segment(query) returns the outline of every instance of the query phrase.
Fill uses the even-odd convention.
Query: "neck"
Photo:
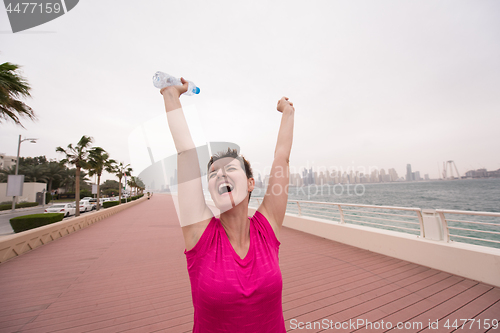
[[[241,202],[241,203],[229,210],[225,212],[221,213],[220,218],[221,223],[225,230],[231,243],[242,244],[246,243],[249,239],[250,226],[250,222],[248,218],[248,200],[246,199]]]

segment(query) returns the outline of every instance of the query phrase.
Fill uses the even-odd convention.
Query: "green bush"
[[[104,202],[103,203],[103,208],[107,208],[118,205],[119,203],[119,201],[106,201]]]
[[[90,190],[82,189],[84,190],[80,190],[80,198],[87,197],[93,197],[93,195],[91,191]]]
[[[15,207],[16,208],[23,208],[36,206],[39,204],[35,202],[23,202],[21,203],[17,203]],[[9,204],[4,204],[0,205],[0,211],[4,210],[8,210],[12,208],[12,202]]]
[[[135,196],[134,196],[126,198],[127,199],[123,198],[121,199],[121,203],[129,202],[140,198],[144,196],[144,194],[140,194]]]
[[[144,196],[144,194],[141,194],[131,197],[131,200],[135,200],[140,198]]]
[[[67,193],[58,194],[60,200],[61,199],[75,199],[75,192],[65,192]],[[83,189],[84,190],[80,190],[80,199],[86,197],[93,197],[93,195],[91,192],[91,191]]]
[[[62,221],[64,217],[64,213],[47,213],[45,214],[34,214],[22,216],[17,217],[10,219],[10,223],[15,233],[21,232],[53,223],[57,222]]]
[[[110,189],[106,189],[102,191],[106,196],[111,196],[118,195],[119,191],[118,189],[114,189],[108,188]]]
[[[58,200],[63,199],[75,199],[75,193],[73,192],[65,192],[67,193],[58,194]]]
[[[38,203],[34,202],[21,202],[23,203],[18,203],[16,204],[16,208],[22,208],[38,206]]]

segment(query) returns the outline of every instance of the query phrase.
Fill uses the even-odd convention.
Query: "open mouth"
[[[221,195],[225,193],[228,193],[232,191],[234,187],[230,184],[225,182],[226,183],[221,183],[219,186],[218,193]]]

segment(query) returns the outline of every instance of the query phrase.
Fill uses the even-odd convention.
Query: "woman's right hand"
[[[182,85],[170,86],[163,88],[160,90],[160,94],[164,95],[165,97],[165,93],[166,93],[171,96],[175,96],[179,99],[180,95],[186,92],[188,88],[188,83],[185,79],[181,77],[181,81]]]
[[[290,108],[294,111],[293,103],[289,101],[289,98],[287,97],[282,97],[278,102],[277,106],[277,110],[282,113],[288,108]]]

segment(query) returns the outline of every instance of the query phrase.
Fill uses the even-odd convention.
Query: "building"
[[[407,164],[407,170],[406,177],[406,181],[412,181],[413,179],[413,177],[411,169],[411,164]]]
[[[315,184],[315,179],[317,178],[317,174],[315,171],[314,173],[311,167],[309,170],[308,172],[308,170],[304,168],[304,169],[302,172],[302,177],[303,185],[310,185]]]
[[[390,173],[390,169],[388,173],[387,174],[383,168],[382,170],[381,168],[379,177],[381,182],[390,182],[392,181]]]
[[[263,183],[263,187],[266,188],[268,187],[269,183],[270,175],[266,175],[264,178]]]
[[[172,186],[178,185],[177,184],[177,169],[174,169],[174,174],[171,178],[170,176],[170,181],[169,185]]]
[[[376,169],[374,170],[372,170],[370,177],[370,182],[373,183],[378,183],[380,181],[379,174],[378,170]]]
[[[0,153],[0,169],[7,169],[11,167],[16,165],[17,159],[17,157],[15,156],[8,156],[2,153]]]
[[[419,171],[416,171],[412,173],[412,180],[416,181],[420,181],[421,180],[420,173]]]
[[[484,168],[479,169],[467,171],[464,175],[468,178],[477,178],[500,177],[500,169],[499,169],[495,171],[488,171]]]
[[[23,185],[22,195],[17,197],[17,203],[24,202],[36,202],[36,196],[37,192],[45,192],[46,190],[47,184],[45,183],[25,182]],[[6,197],[7,190],[7,183],[0,183],[0,202],[5,202],[12,201],[12,196]]]
[[[388,171],[391,181],[396,181],[400,178],[399,177],[395,169],[393,168],[389,169]]]
[[[500,169],[493,171],[488,171],[488,177],[500,177]]]
[[[290,175],[289,184],[292,186],[302,186],[303,184],[302,179],[298,173],[294,173]]]
[[[256,187],[261,188],[263,187],[263,184],[260,173],[258,175],[258,179],[256,180],[255,185]]]

